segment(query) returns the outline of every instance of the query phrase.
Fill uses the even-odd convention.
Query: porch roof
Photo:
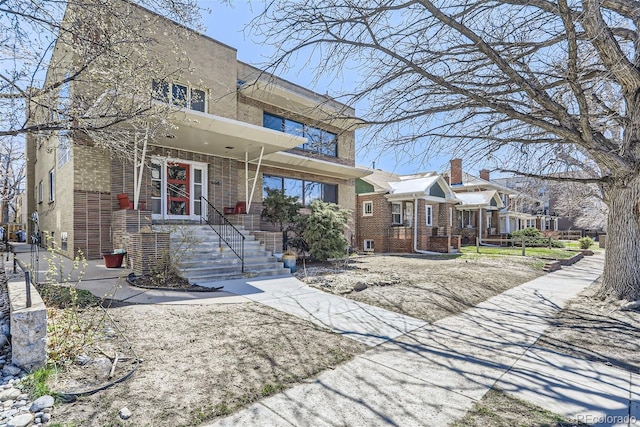
[[[339,103],[328,97],[320,95],[315,99],[287,88],[278,85],[273,82],[258,79],[250,82],[243,83],[239,88],[240,93],[250,98],[258,100],[277,107],[293,111],[311,118],[320,123],[351,131],[366,126],[366,121],[349,114],[353,109]]]
[[[424,174],[401,177],[398,181],[389,182],[390,191],[386,198],[389,200],[402,200],[416,198],[416,197],[437,202],[443,202],[460,203],[460,201],[456,196],[442,176],[435,173]]]
[[[244,161],[247,155],[250,160],[258,158],[263,147],[265,154],[274,153],[296,147],[306,142],[306,138],[285,133],[243,122],[197,111],[183,109],[172,114],[172,122],[176,127],[167,136],[154,140],[152,144],[170,148],[235,159]]]
[[[363,169],[331,162],[324,160],[307,157],[287,152],[276,152],[264,156],[262,162],[262,166],[267,166],[276,167],[288,170],[342,179],[351,179],[360,178],[370,174],[371,172]]]
[[[505,206],[495,190],[491,190],[489,191],[466,192],[456,193],[456,197],[462,201],[462,205],[457,206],[460,209],[478,209],[482,208],[491,209],[499,209]],[[495,200],[495,205],[490,204]]]

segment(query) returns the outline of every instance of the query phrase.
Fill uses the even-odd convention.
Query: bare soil
[[[382,256],[374,255],[352,258],[347,261],[310,265],[306,268],[298,266],[297,277],[311,286],[338,295],[431,322],[458,313],[508,289],[533,279],[543,274],[535,260],[525,257],[450,256]]]
[[[135,370],[128,380],[71,403],[57,405],[53,421],[78,426],[158,425],[191,426],[228,414],[261,398],[280,391],[350,359],[367,350],[364,345],[315,326],[307,322],[255,303],[205,306],[127,305],[107,309],[108,316],[92,341],[82,352],[92,360],[84,366],[72,362],[49,381],[57,392],[77,391],[102,386]],[[444,317],[458,313],[490,297],[543,274],[535,260],[521,257],[462,256],[458,257],[369,256],[353,258],[346,262],[298,265],[297,277],[322,290],[433,322]],[[616,363],[639,364],[630,343],[627,354],[618,354],[621,344],[637,342],[637,312],[609,312],[590,297],[593,293],[580,296],[559,315],[556,324],[538,344],[564,346],[568,342],[574,351]],[[521,420],[532,420],[528,425],[569,426],[566,420],[495,391],[486,396],[460,425],[514,425],[512,414],[522,414]],[[106,378],[116,352],[120,358],[112,379]],[[119,419],[118,412],[124,406],[134,413],[128,421]],[[101,308],[85,309],[84,315],[99,316]],[[602,341],[594,340],[594,326],[602,335]]]
[[[508,395],[499,390],[493,389],[486,394],[481,401],[474,403],[474,405],[464,418],[453,423],[451,427],[509,427],[513,426],[540,427],[585,427],[589,426],[583,423],[576,423],[544,409]]]
[[[53,422],[82,426],[156,426],[160,425],[191,426],[228,414],[240,407],[281,390],[346,361],[365,350],[365,346],[352,340],[316,327],[307,322],[258,304],[244,303],[207,306],[132,305],[107,309],[114,321],[113,327],[106,321],[95,341],[83,352],[93,360],[84,366],[74,363],[50,378],[49,384],[55,391],[67,393],[100,386],[128,374],[141,361],[130,379],[92,395],[80,397],[76,402],[56,406]],[[112,362],[104,355],[114,355],[117,351],[125,360],[116,364],[116,373],[111,380],[107,379]],[[124,407],[130,409],[134,415],[127,421],[120,420],[118,413]]]

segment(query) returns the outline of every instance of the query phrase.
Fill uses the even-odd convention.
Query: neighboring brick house
[[[271,75],[237,60],[237,50],[194,31],[184,52],[190,60],[190,69],[174,81],[156,82],[150,76],[148,84],[169,98],[177,92],[195,97],[174,115],[176,127],[172,133],[149,142],[149,161],[143,169],[139,193],[134,187],[134,167],[132,162],[112,157],[108,151],[97,148],[85,137],[59,132],[29,138],[27,145],[28,171],[28,212],[38,212],[40,231],[68,257],[73,257],[80,249],[88,259],[100,258],[101,254],[124,246],[123,235],[147,227],[151,224],[171,221],[198,222],[208,209],[207,201],[219,211],[231,214],[233,221],[259,233],[264,187],[281,188],[288,194],[298,196],[305,205],[319,198],[355,211],[355,179],[369,173],[355,167],[355,110],[333,99]],[[139,6],[140,18],[155,20],[157,37],[166,37],[174,23]],[[139,196],[138,209],[120,209],[118,195]],[[149,48],[162,49],[163,39]],[[340,113],[340,121],[331,120],[333,113]],[[80,90],[71,84],[70,91]]]
[[[566,230],[575,229],[572,220],[561,215],[554,210],[554,206],[557,196],[553,191],[554,186],[537,179],[519,176],[512,176],[514,177],[500,178],[493,181],[505,187],[510,188],[522,195],[522,202],[520,211],[529,214],[528,223],[532,226],[544,232],[552,232],[560,230]]]
[[[366,252],[394,253],[433,252],[447,253],[459,249],[460,237],[452,234],[452,229],[455,204],[459,202],[444,178],[436,173],[428,173],[402,176],[378,170],[367,169],[371,174],[356,180],[356,245],[358,250]]]
[[[452,189],[463,203],[457,206],[457,217],[455,221],[456,227],[455,232],[461,234],[463,243],[474,243],[476,238],[487,238],[496,237],[529,227],[535,227],[543,231],[548,219],[539,209],[542,202],[529,194],[502,184],[490,178],[490,172],[485,169],[481,170],[478,177],[462,171],[462,159],[452,159],[449,180]]]

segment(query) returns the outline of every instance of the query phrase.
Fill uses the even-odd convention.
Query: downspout
[[[414,225],[413,223],[414,229],[414,242],[413,249],[415,253],[431,255],[441,255],[440,253],[421,250],[417,249],[418,227],[418,198],[414,196]]]
[[[479,212],[478,231],[478,242],[481,246],[483,244],[482,239],[482,230],[483,226],[482,217],[482,209],[483,208],[479,207]]]

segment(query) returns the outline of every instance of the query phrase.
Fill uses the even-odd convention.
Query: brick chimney
[[[479,173],[480,173],[480,178],[487,181],[490,181],[490,171],[486,169],[482,169]]]
[[[450,161],[451,169],[450,185],[462,184],[462,159],[457,158]]]

